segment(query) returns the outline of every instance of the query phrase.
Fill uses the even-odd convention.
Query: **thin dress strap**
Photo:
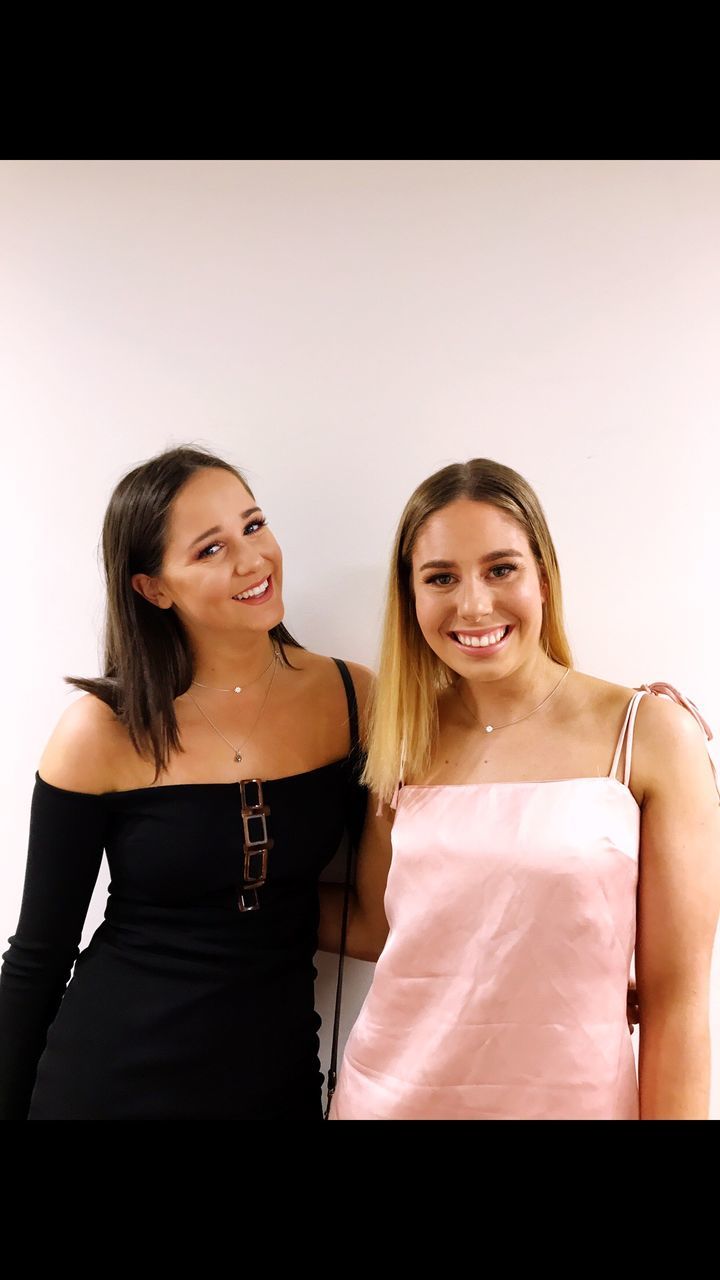
[[[366,805],[366,789],[356,781],[352,788],[348,813],[344,891],[335,1003],[330,1060],[327,1079],[326,1107],[323,1118],[328,1119],[331,1104],[337,1081],[337,1066],[344,967],[349,921],[350,898],[355,854],[361,834]],[[348,706],[350,733],[350,747],[349,758],[353,772],[360,772],[362,760],[362,751],[360,743],[357,699],[353,681],[347,666],[343,660],[334,658],[343,680]]]
[[[396,780],[396,784],[391,799],[388,801],[390,809],[397,810],[401,790],[404,784],[404,773],[406,754],[406,750],[405,739],[402,739],[401,752],[399,772]],[[384,801],[379,799],[376,812],[376,816],[382,816],[384,808]]]
[[[400,792],[404,784],[404,776],[406,757],[406,743],[404,737],[401,744],[401,749],[399,773],[393,795],[390,801],[390,806],[393,810],[397,810]]]
[[[640,690],[634,694],[628,705],[624,721],[617,744],[609,776],[619,781],[617,777],[617,771],[623,747],[626,743],[624,775],[622,781],[625,786],[629,786],[632,761],[632,752],[635,721],[640,700],[646,695],[646,690]]]
[[[350,754],[355,760],[359,752],[359,728],[357,698],[352,678],[345,662],[337,658],[333,658],[340,672],[344,684],[348,707],[350,731]]]

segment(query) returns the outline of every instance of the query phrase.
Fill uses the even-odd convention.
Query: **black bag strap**
[[[354,685],[347,666],[342,660],[334,658],[343,680],[348,704],[350,731],[350,750],[349,759],[351,767],[350,788],[351,803],[348,822],[346,843],[347,847],[340,949],[339,954],[331,1054],[327,1083],[327,1100],[325,1114],[327,1120],[337,1080],[337,1064],[344,965],[354,860],[357,850],[367,797],[358,780],[364,762],[360,744],[357,700]]]

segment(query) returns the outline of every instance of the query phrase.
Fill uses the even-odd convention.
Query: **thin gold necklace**
[[[260,674],[260,675],[253,680],[249,682],[244,686],[237,686],[230,688],[221,688],[207,685],[192,679],[192,685],[213,691],[230,692],[235,694],[239,694],[252,685],[258,682],[267,671],[272,663],[277,660],[278,652],[274,642],[272,646],[273,652],[270,661]]]
[[[472,710],[461,696],[458,685],[454,686],[460,700],[462,704],[469,712],[486,733],[496,732],[507,727],[517,724],[533,715],[551,699],[570,672],[570,668],[567,668],[557,683],[543,701],[531,711],[525,715],[503,725],[498,725],[484,724]]]
[[[187,689],[187,695],[218,736],[231,747],[236,763],[240,764],[243,758],[241,751],[250,739],[258,724],[268,699],[277,670],[277,663],[272,673],[268,688],[255,721],[249,734],[239,746],[234,745],[221,731],[202,707]]]

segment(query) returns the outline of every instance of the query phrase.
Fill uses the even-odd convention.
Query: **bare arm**
[[[706,1119],[708,1111],[710,1060],[708,1003],[711,956],[720,903],[720,805],[702,732],[684,709],[655,697],[643,699],[638,714],[634,776],[643,793],[641,827],[636,963],[639,1000],[642,1011],[640,1050],[640,1119]]]
[[[368,802],[363,830],[358,851],[354,891],[350,894],[348,932],[346,953],[353,958],[376,961],[386,941],[388,929],[383,902],[391,855],[390,837],[393,814],[385,805],[381,815],[377,814],[377,798],[371,795]],[[338,953],[340,947],[344,886],[320,884],[320,901],[319,949]],[[374,675],[366,668],[354,663],[349,663],[358,698],[361,740],[366,741],[369,706],[374,686]]]
[[[351,957],[373,962],[377,960],[387,940],[388,928],[383,902],[391,855],[390,834],[392,824],[385,810],[380,817],[376,813],[377,801],[372,795],[369,799],[365,823],[358,853],[355,889],[350,896],[348,931],[346,953]],[[339,951],[344,890],[342,886],[320,885],[320,916],[319,949],[335,952]]]

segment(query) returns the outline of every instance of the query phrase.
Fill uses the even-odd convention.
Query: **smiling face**
[[[173,502],[161,574],[155,578],[135,574],[132,585],[160,608],[174,608],[191,635],[197,637],[207,631],[227,633],[248,632],[267,633],[282,620],[282,553],[266,522],[264,515],[241,481],[232,473],[219,468],[208,468],[197,471],[184,485]]]
[[[509,675],[527,660],[538,655],[547,589],[523,528],[507,512],[489,503],[462,498],[435,512],[420,529],[412,554],[412,579],[417,620],[427,644],[446,665],[466,679],[499,679]]]

